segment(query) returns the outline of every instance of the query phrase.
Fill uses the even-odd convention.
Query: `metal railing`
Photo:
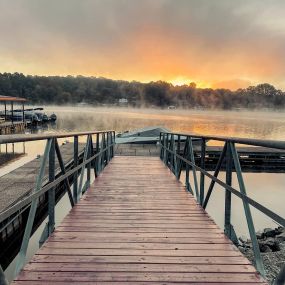
[[[265,271],[263,261],[261,256],[251,212],[250,206],[260,211],[277,223],[285,227],[285,219],[248,196],[245,185],[236,144],[256,146],[278,149],[285,149],[285,142],[281,141],[262,140],[215,136],[205,136],[176,133],[160,133],[160,158],[170,169],[175,175],[177,179],[180,179],[181,171],[185,166],[185,186],[188,191],[195,195],[198,202],[205,210],[206,208],[216,183],[225,188],[225,195],[224,230],[225,234],[235,243],[239,242],[231,222],[231,216],[232,194],[241,199],[242,201],[248,228],[252,244],[255,260],[256,268],[262,276],[265,276]],[[213,175],[205,170],[206,144],[208,140],[218,141],[223,143],[223,147]],[[199,167],[195,161],[193,142],[195,140],[199,148],[200,158]],[[226,177],[225,182],[219,179],[218,176],[224,160],[226,164]],[[239,190],[232,187],[232,175],[235,170],[239,186]],[[207,192],[205,192],[205,177],[209,177],[211,181]],[[191,170],[193,173],[193,188],[190,182],[189,175]],[[200,183],[198,183],[198,176],[197,172],[200,172]]]
[[[48,222],[41,237],[41,242],[47,239],[54,230],[55,226],[55,187],[61,183],[65,183],[65,189],[68,195],[70,203],[72,207],[79,201],[81,195],[87,190],[90,185],[91,169],[94,170],[95,179],[108,163],[114,155],[115,135],[114,131],[97,131],[92,132],[83,132],[55,134],[29,135],[8,135],[0,137],[0,144],[46,140],[46,144],[43,156],[41,156],[40,168],[36,181],[36,185],[32,192],[26,197],[19,201],[15,204],[0,212],[0,223],[29,207],[29,213],[19,254],[17,258],[15,272],[14,276],[16,277],[24,265],[29,242],[38,205],[38,200],[43,194],[47,193],[48,197]],[[73,137],[73,166],[67,171],[65,168],[58,141],[59,138],[70,138]],[[79,137],[86,135],[87,139],[81,156],[83,156],[81,164],[79,162]],[[48,167],[48,183],[43,186],[43,181],[45,174],[46,167]],[[56,175],[55,162],[56,156],[58,161],[60,169],[60,175]],[[3,272],[0,265],[0,280],[4,280]],[[69,181],[69,177],[73,177],[73,192]],[[86,181],[83,185],[85,169],[87,170]]]

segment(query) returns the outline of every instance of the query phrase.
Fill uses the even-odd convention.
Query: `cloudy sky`
[[[100,76],[117,79],[146,81],[157,80],[164,80],[179,84],[195,81],[201,86],[238,88],[262,82],[269,82],[285,90],[285,0],[279,0],[0,0],[0,72],[21,72],[25,74],[54,75],[80,75]]]

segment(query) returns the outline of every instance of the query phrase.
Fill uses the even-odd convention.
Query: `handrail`
[[[159,141],[160,149],[160,157],[175,175],[178,180],[184,163],[186,167],[185,185],[187,190],[194,195],[201,206],[205,209],[211,196],[215,183],[221,185],[225,190],[225,218],[224,229],[225,233],[233,242],[237,243],[237,238],[231,220],[231,194],[233,194],[241,199],[243,203],[245,214],[253,248],[257,270],[265,277],[265,272],[262,258],[260,252],[253,221],[249,205],[257,209],[284,227],[285,227],[285,219],[261,204],[247,196],[246,189],[243,178],[238,154],[236,149],[235,144],[244,144],[254,146],[259,146],[277,149],[285,149],[285,141],[262,140],[230,137],[196,135],[191,134],[173,133],[161,132]],[[209,173],[205,168],[206,144],[207,140],[224,141],[224,146],[217,164],[214,174]],[[192,142],[193,138],[198,139],[201,145],[200,166],[196,165],[194,154],[194,148]],[[222,181],[218,177],[224,159],[226,162],[226,182]],[[239,191],[232,186],[232,179],[233,167],[238,177]],[[211,182],[206,197],[204,198],[205,176],[211,179]],[[190,166],[193,172],[194,184],[194,192],[189,179]],[[198,186],[196,170],[200,172],[200,187]],[[185,144],[184,149],[181,149],[182,140]],[[181,155],[181,150],[184,153]]]
[[[109,148],[114,146],[114,144],[111,145],[105,148],[100,152],[94,155],[74,168],[47,185],[42,187],[39,191],[33,193],[21,200],[15,204],[1,212],[0,213],[0,223],[15,213],[19,210],[31,203],[34,200],[38,198],[48,191],[52,188],[56,186],[60,183],[67,179],[69,177],[76,172],[99,156]]]
[[[219,141],[236,143],[245,145],[249,145],[265,147],[272,148],[281,149],[285,149],[285,141],[271,140],[254,139],[250,138],[232,137],[219,136],[205,135],[194,134],[174,133],[168,133],[176,136],[185,137],[199,138],[201,139]],[[163,133],[164,132],[160,133],[163,134]]]
[[[63,132],[59,133],[43,134],[23,134],[5,135],[1,135],[0,138],[0,144],[12,143],[23,142],[33,141],[50,139],[54,138],[58,139],[59,138],[65,138],[77,136],[82,136],[100,134],[111,132],[114,133],[114,131],[112,130],[108,130],[104,131],[97,131],[77,132],[69,132],[65,133]]]
[[[32,135],[5,135],[0,137],[0,144],[24,142],[43,140],[47,140],[44,154],[41,158],[41,164],[37,178],[35,189],[28,195],[13,205],[0,212],[0,223],[17,214],[24,208],[30,207],[29,214],[25,229],[19,256],[16,263],[15,276],[19,273],[24,264],[27,250],[37,209],[39,197],[47,193],[48,195],[48,223],[45,228],[41,237],[40,244],[54,231],[55,223],[55,187],[61,183],[65,183],[65,190],[68,194],[69,199],[72,207],[78,202],[81,195],[86,191],[90,184],[91,167],[94,171],[95,179],[114,156],[115,134],[113,130],[109,131],[100,131],[78,132],[50,134]],[[66,172],[57,138],[73,137],[74,141],[73,150],[74,150],[73,161],[73,167]],[[84,148],[83,153],[78,151],[78,136],[87,136],[86,144]],[[62,175],[56,177],[55,160],[57,156]],[[47,182],[49,183],[43,186],[44,175],[46,167],[49,169]],[[70,176],[74,178],[73,185],[73,194],[69,182]],[[83,186],[84,172],[87,168],[87,176],[86,181]],[[93,144],[92,136],[96,136],[95,144]],[[0,278],[2,278],[2,269],[0,264]],[[80,174],[80,180],[78,185],[78,177]],[[79,165],[79,156],[82,161]]]

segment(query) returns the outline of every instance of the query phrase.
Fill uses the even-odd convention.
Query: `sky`
[[[285,0],[279,0],[0,0],[0,72],[20,72],[33,75],[83,75],[144,82],[163,80],[178,85],[196,82],[199,87],[226,88],[235,89],[266,82],[274,85],[278,88],[285,89]]]

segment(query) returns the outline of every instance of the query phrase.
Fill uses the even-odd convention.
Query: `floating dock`
[[[123,156],[113,158],[110,163],[93,184],[81,200],[70,212],[49,238],[44,245],[24,268],[12,284],[16,285],[55,284],[199,284],[267,284],[260,276],[249,262],[223,233],[209,216],[196,202],[194,198],[162,163],[158,157],[140,157]]]
[[[250,147],[238,146],[237,149],[241,165],[243,172],[254,172],[277,173],[285,173],[285,150],[280,150],[262,147]],[[115,147],[115,154],[118,156],[151,156],[155,157],[159,156],[160,152],[160,146],[157,144],[117,144]],[[223,148],[222,146],[206,146],[205,167],[206,171],[214,171]],[[194,146],[194,152],[195,160],[196,164],[200,166],[201,150],[201,146]],[[184,143],[181,143],[179,153],[183,156]],[[226,169],[226,166],[224,162],[221,167],[222,171]]]

